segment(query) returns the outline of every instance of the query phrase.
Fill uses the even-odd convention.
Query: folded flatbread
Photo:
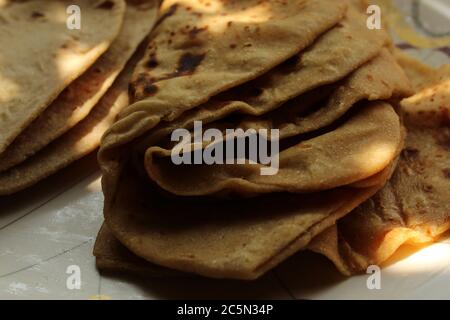
[[[147,173],[160,187],[174,194],[188,196],[212,194],[230,189],[237,189],[241,192],[252,193],[261,193],[287,191],[292,192],[316,192],[352,183],[369,177],[383,170],[393,159],[403,140],[399,121],[394,111],[388,112],[388,108],[382,108],[378,105],[380,117],[374,122],[363,120],[356,116],[348,121],[347,125],[327,133],[281,150],[279,154],[279,172],[272,176],[260,176],[261,165],[248,164],[206,165],[175,165],[171,160],[172,149],[161,147],[150,134],[146,141],[153,140],[153,144],[145,151],[145,165]],[[262,117],[253,117],[235,126],[241,128],[271,129],[279,128],[281,140],[326,127],[342,117],[351,107],[364,100],[379,100],[407,96],[410,92],[408,80],[390,53],[385,48],[379,56],[356,71],[337,88],[322,108],[304,117],[295,114],[296,104],[303,104],[301,97],[289,103],[287,107],[282,107]],[[181,124],[177,121],[164,129],[167,133],[178,127],[192,127],[193,120],[202,120],[206,117],[199,112],[197,117]],[[215,140],[208,148],[223,147],[224,143]],[[209,113],[209,119],[222,116],[222,110],[215,114]],[[154,132],[154,136],[160,136],[162,132]],[[185,148],[195,150],[193,145]],[[220,129],[221,125],[211,125]]]
[[[142,258],[134,254],[129,250],[119,241],[115,237],[104,222],[97,236],[93,253],[96,258],[96,266],[101,272],[112,273],[125,273],[135,275],[140,275],[146,277],[177,276],[189,276],[195,274],[180,272],[153,264]],[[367,188],[382,185],[391,175],[395,166],[395,162],[393,165],[382,172],[366,180],[360,182],[354,185],[357,188]]]
[[[450,69],[447,65],[438,70],[434,70],[412,59],[400,55],[400,61],[413,82],[418,93],[402,101],[401,105],[405,114],[404,121],[408,134],[405,148],[399,160],[398,166],[392,178],[381,191],[312,242],[309,249],[323,254],[330,258],[341,272],[348,275],[365,271],[368,265],[384,263],[402,244],[415,244],[426,243],[437,240],[446,231],[450,228],[450,151]]]
[[[83,74],[72,83],[24,130],[4,152],[0,154],[0,172],[5,171],[22,162],[65,133],[86,117],[110,87],[137,47],[152,28],[156,18],[159,0],[146,0],[134,1],[128,0],[124,20],[119,34],[105,53]]]
[[[151,185],[146,177],[142,177],[133,165],[128,165],[122,174],[114,197],[109,208],[105,212],[106,223],[116,238],[136,255],[156,264],[177,270],[200,274],[205,276],[221,278],[253,279],[259,276],[308,244],[311,239],[381,188],[389,175],[384,175],[378,184],[372,185],[366,180],[368,187],[343,187],[317,193],[311,193],[302,195],[289,193],[273,193],[255,198],[230,200],[185,198],[177,198],[175,202],[172,196],[165,197],[158,189]],[[400,134],[400,123],[397,115],[389,104],[378,102],[360,108],[359,112],[335,131],[342,130],[350,134],[356,132],[352,125],[363,128],[368,128],[369,132],[357,134],[360,139],[365,136],[372,137],[377,133]],[[393,128],[389,129],[390,123],[391,116]],[[375,155],[369,155],[367,162]],[[333,145],[334,141],[323,145]],[[325,168],[324,172],[332,172]],[[353,168],[354,164],[346,166]]]
[[[382,30],[371,31],[366,28],[366,16],[357,11],[354,7],[350,5],[343,20],[332,29],[321,36],[307,49],[295,55],[260,77],[212,97],[205,104],[204,103],[190,113],[211,112],[238,112],[258,116],[276,108],[287,101],[313,89],[339,81],[356,69],[379,54],[383,46],[388,44],[390,37]],[[188,112],[184,112],[183,117],[194,117]]]
[[[246,1],[233,3],[211,2],[209,9],[194,1],[168,1],[163,8],[162,17],[156,27],[147,54],[137,68],[131,86],[134,103],[119,114],[118,120],[103,137],[99,157],[103,175],[102,183],[105,196],[105,222],[113,237],[134,254],[154,264],[180,271],[218,278],[255,279],[297,251],[305,248],[312,239],[378,191],[387,180],[403,143],[403,137],[400,119],[391,104],[380,101],[368,102],[364,100],[400,98],[409,92],[408,81],[388,50],[383,48],[387,41],[384,32],[374,33],[373,38],[352,41],[349,32],[367,36],[362,17],[356,11],[347,11],[357,19],[343,20],[347,2],[333,2],[333,17],[324,14],[332,2],[324,1],[289,2],[285,5],[273,2]],[[255,116],[279,111],[282,125],[291,120],[284,105],[305,94],[313,97],[307,106],[317,107],[311,91],[322,88],[334,98],[329,100],[331,107],[321,105],[324,121],[312,130],[312,137],[306,138],[296,131],[285,135],[297,141],[281,151],[280,158],[282,172],[274,176],[260,176],[259,166],[200,167],[192,166],[184,171],[172,166],[166,155],[166,136],[184,120],[191,120],[204,110],[210,115],[205,122],[215,125],[236,110]],[[228,189],[240,195],[252,194],[251,198],[228,198],[202,197]],[[102,254],[105,250],[97,249],[99,266],[111,267],[112,258]],[[356,48],[367,45],[369,53],[345,53],[344,43]],[[249,91],[256,83],[264,87],[261,99]],[[381,76],[371,64],[386,66],[387,71]],[[335,56],[326,51],[329,43],[336,45]],[[162,156],[149,161],[155,146]],[[271,6],[271,19],[264,19],[264,11]],[[360,69],[370,71],[350,81]],[[168,188],[161,182],[165,179],[176,182]],[[292,29],[292,23],[298,20],[303,22]],[[336,8],[337,3],[343,7],[342,15]],[[326,117],[337,108],[334,117]],[[345,101],[344,108],[339,103],[339,98]],[[240,50],[237,56],[234,51],[237,46]],[[323,78],[315,74],[323,71]]]
[[[86,0],[69,1],[37,0],[35,1],[5,1],[1,2],[0,19],[0,91],[0,153],[37,117],[68,85],[88,69],[108,48],[119,33],[125,12],[125,4],[123,0],[94,1]],[[72,4],[82,8],[82,19],[80,29],[72,29],[68,27],[66,22],[71,19],[67,11]]]
[[[192,273],[180,272],[173,269],[162,267],[152,263],[138,256],[125,247],[121,242],[116,239],[106,224],[103,224],[97,236],[93,253],[96,258],[96,265],[99,270],[104,273],[117,274],[125,274],[138,275],[144,277],[187,277],[196,275]],[[380,186],[390,177],[395,166],[393,163],[389,168],[370,178],[354,184],[354,188],[366,188]]]
[[[116,238],[132,252],[150,262],[173,269],[218,278],[255,279],[307,245],[311,239],[350,211],[360,203],[374,194],[381,186],[363,189],[357,188],[341,188],[321,193],[304,195],[290,194],[272,194],[257,198],[234,200],[213,200],[209,203],[201,201],[166,198],[150,186],[146,180],[142,181],[134,172],[127,172],[122,177],[111,209],[105,212],[106,223]]]
[[[122,273],[147,277],[186,276],[188,274],[179,272],[150,263],[143,259],[133,254],[116,239],[112,235],[107,226],[103,224],[97,236],[93,253],[96,258],[96,266],[102,273]]]
[[[124,70],[117,77],[115,81],[86,117],[72,128],[31,157],[14,167],[0,174],[0,196],[14,193],[24,189],[51,175],[98,148],[102,136],[114,121],[121,110],[129,105],[128,86],[137,63],[142,57],[148,43],[148,39],[141,44],[139,49],[128,62]],[[128,18],[134,17],[141,22],[145,21],[145,26],[140,26],[133,23],[136,34],[132,36],[134,42],[137,38],[144,39],[156,21],[156,14],[157,8],[153,0],[139,2],[140,6],[133,8],[126,8],[132,12],[127,14]],[[142,4],[152,4],[148,6],[141,7]],[[139,43],[133,43],[133,48]]]
[[[133,141],[155,126],[161,121],[172,120],[182,113],[199,105],[218,93],[258,77],[308,46],[320,35],[342,20],[347,8],[347,3],[324,0],[285,2],[264,2],[253,0],[234,2],[211,1],[207,3],[191,0],[175,1],[164,1],[162,8],[162,16],[154,31],[154,37],[146,55],[137,68],[132,86],[132,92],[135,103],[121,112],[119,119],[104,137],[99,157],[104,169],[104,181],[109,180],[104,184],[114,189],[119,173],[116,169],[118,164],[112,154],[129,142]],[[240,50],[238,55],[234,49]]]

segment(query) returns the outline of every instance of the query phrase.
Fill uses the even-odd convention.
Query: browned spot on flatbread
[[[180,57],[177,68],[174,72],[168,74],[163,76],[156,79],[146,73],[139,74],[137,78],[134,82],[129,88],[129,94],[132,96],[138,96],[142,94],[145,96],[154,95],[158,91],[158,87],[153,84],[157,82],[174,78],[193,74],[197,68],[201,63],[205,57],[205,54],[199,54],[185,53]],[[144,88],[139,92],[139,88]]]
[[[148,97],[149,96],[156,94],[157,90],[158,92],[158,87],[154,84],[149,84],[144,87],[144,91]]]
[[[447,169],[443,169],[442,171],[445,178],[450,179],[450,168],[445,168]]]
[[[33,11],[31,14],[31,17],[37,19],[37,18],[41,18],[45,16],[43,13],[37,11]]]
[[[130,84],[129,89],[129,94],[132,98],[133,97],[137,94],[139,95],[141,91],[137,91],[140,89],[138,88],[144,88],[141,90],[145,92],[147,87],[151,86],[155,82],[153,78],[147,74],[146,73],[142,73],[140,74],[139,74],[134,82]],[[152,94],[156,93],[156,91],[155,90]]]
[[[431,185],[424,185],[423,188],[424,191],[428,193],[432,193],[434,191],[434,187]]]
[[[200,33],[206,31],[208,27],[207,26],[200,28],[199,28],[195,26],[189,31],[189,36],[193,38],[194,37],[198,35]]]
[[[115,3],[113,1],[107,0],[99,4],[96,8],[101,9],[110,10],[114,7]]]
[[[147,63],[146,64],[147,67],[151,69],[156,68],[158,66],[158,62],[156,56],[155,52],[154,54],[153,52],[150,56],[150,57]]]
[[[188,75],[194,73],[197,68],[201,63],[205,57],[205,54],[196,54],[186,53],[181,56],[179,61],[177,71],[173,74],[177,76]]]

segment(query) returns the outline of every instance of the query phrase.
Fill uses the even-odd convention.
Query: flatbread
[[[294,253],[306,246],[313,237],[324,230],[359,204],[374,194],[381,186],[364,189],[343,188],[316,194],[301,195],[291,194],[272,194],[256,199],[199,201],[194,199],[166,198],[142,180],[131,168],[127,167],[127,171],[121,177],[117,192],[110,209],[105,212],[106,223],[116,238],[135,254],[153,263],[181,271],[217,278],[255,279]]]
[[[279,169],[276,175],[261,175],[262,164],[223,164],[174,165],[170,156],[172,151],[156,147],[151,147],[147,150],[145,160],[146,172],[159,186],[175,195],[189,196],[210,195],[228,190],[246,194],[253,194],[277,192],[294,192],[299,193],[314,192],[331,189],[353,183],[367,178],[376,174],[386,168],[395,158],[402,141],[401,126],[399,118],[394,109],[388,104],[376,102],[363,107],[341,126],[331,131],[313,138],[299,142],[288,148],[280,151],[279,156]]]
[[[422,63],[419,63],[418,60],[412,57],[400,49],[396,48],[394,52],[397,60],[404,70],[411,84],[416,92],[421,90],[425,87],[437,77],[440,77],[436,74],[436,70]]]
[[[114,274],[125,274],[138,275],[146,278],[151,277],[191,277],[196,274],[181,272],[153,264],[134,254],[130,251],[119,241],[115,237],[104,222],[97,236],[94,248],[93,253],[96,258],[96,265],[98,270],[103,273]],[[366,188],[380,186],[390,177],[396,164],[393,163],[391,166],[382,172],[368,179],[355,184],[355,188]]]
[[[137,68],[131,88],[135,103],[121,112],[119,119],[104,136],[99,156],[103,175],[102,184],[105,196],[105,223],[114,237],[132,253],[153,264],[184,272],[217,278],[255,279],[298,251],[304,249],[312,239],[382,188],[390,172],[403,140],[399,117],[390,104],[378,101],[358,107],[334,127],[315,135],[309,156],[309,142],[299,137],[298,149],[304,148],[300,155],[292,160],[293,164],[304,162],[307,170],[292,170],[292,174],[299,174],[297,181],[307,194],[290,193],[281,191],[303,191],[287,188],[283,183],[284,179],[274,176],[270,184],[264,179],[255,184],[272,193],[260,195],[248,198],[178,197],[176,192],[166,192],[149,180],[143,166],[143,152],[152,145],[147,138],[154,131],[173,124],[187,113],[197,110],[218,97],[226,97],[231,92],[239,96],[242,85],[269,74],[292,56],[301,53],[321,35],[341,20],[340,10],[345,7],[346,2],[327,1],[269,2],[243,1],[234,3],[211,1],[208,8],[193,0],[191,9],[183,7],[184,1],[168,1],[146,56]],[[373,56],[368,55],[348,62],[344,68],[328,73],[325,78],[317,77],[298,91],[292,90],[278,101],[273,94],[269,101],[276,101],[266,112],[309,90],[341,79],[381,52],[384,41],[371,48]],[[101,241],[97,247],[98,267],[111,269],[114,262],[127,261],[109,250],[109,255],[101,255]],[[273,20],[264,20],[265,6],[271,6]],[[333,176],[336,164],[342,167],[343,176]],[[178,184],[187,184],[187,176],[178,176]],[[122,270],[136,266],[131,258],[131,264],[120,264]],[[192,181],[190,189],[202,189],[197,181]],[[242,23],[244,19],[260,19],[249,25]],[[295,63],[287,68],[288,73],[297,67]],[[390,91],[381,98],[388,99],[393,95]],[[302,75],[303,79],[314,70],[312,61],[310,72]],[[330,59],[330,55],[324,54],[320,57]],[[343,186],[355,182],[355,187]],[[235,191],[243,187],[235,184]],[[255,15],[249,14],[249,10],[256,11]],[[256,165],[252,170],[260,172]]]
[[[372,100],[406,96],[410,93],[408,82],[400,68],[387,50],[381,48],[390,40],[384,31],[372,31],[365,28],[367,18],[351,6],[348,10],[346,16],[338,25],[317,39],[311,47],[278,66],[261,77],[213,97],[206,103],[184,113],[172,122],[164,121],[141,137],[139,145],[140,152],[144,153],[148,146],[161,144],[161,140],[166,139],[175,128],[191,128],[195,120],[210,123],[236,113],[250,114],[256,116],[240,122],[238,126],[245,129],[253,126],[282,128],[281,134],[292,135],[308,132],[329,125],[340,117],[359,100],[366,99]],[[351,76],[337,86],[331,85],[335,93],[329,100],[327,105],[306,117],[299,117],[300,113],[305,111],[317,102],[317,97],[323,96],[327,90],[323,86],[341,79],[372,58],[374,59],[359,69]],[[287,117],[297,120],[294,124],[278,123],[273,119],[286,119]],[[278,110],[271,113],[267,113],[293,97],[297,97]],[[314,101],[307,103],[311,96],[315,97]],[[287,108],[291,114],[286,117]],[[259,95],[254,95],[256,87]],[[388,74],[380,70],[389,70]],[[257,116],[268,114],[261,118]]]
[[[4,151],[19,133],[37,117],[58,95],[67,86],[90,67],[108,48],[120,31],[125,11],[125,4],[123,0],[94,1],[87,0],[63,1],[35,0],[37,1],[4,1],[0,14],[0,38],[7,42],[1,44],[0,63],[0,125],[2,129],[0,133],[0,153]],[[66,22],[68,16],[65,10],[71,5],[77,5],[82,8],[82,22],[80,30],[72,30],[67,27]],[[107,6],[101,5],[106,2]]]
[[[212,97],[206,103],[191,111],[191,113],[218,112],[225,114],[225,110],[230,110],[227,112],[241,113],[259,116],[279,107],[287,101],[316,88],[339,81],[364,64],[378,55],[389,41],[388,35],[382,30],[371,31],[366,28],[366,17],[350,6],[343,20],[335,27],[318,38],[311,47],[297,54],[260,77]],[[185,111],[184,118],[193,117]]]
[[[365,134],[359,129],[369,130],[369,122],[358,129],[352,127],[349,134],[341,135],[339,130],[333,131],[329,134],[297,144],[280,152],[280,169],[275,176],[260,176],[260,165],[198,165],[192,166],[174,165],[170,158],[172,150],[160,146],[154,137],[163,136],[162,130],[168,135],[175,128],[192,127],[193,121],[221,117],[224,110],[214,113],[208,111],[195,113],[194,119],[182,119],[152,134],[145,141],[154,143],[145,151],[145,162],[147,173],[159,186],[172,193],[179,195],[202,195],[215,193],[230,189],[238,189],[242,192],[261,193],[278,191],[301,192],[311,192],[328,189],[347,184],[369,177],[380,171],[393,160],[395,153],[402,141],[399,122],[388,130],[389,116],[383,120],[379,119],[376,126],[386,124],[385,128],[373,128],[373,134]],[[287,107],[282,107],[262,117],[253,117],[233,126],[241,128],[269,129],[276,128],[280,130],[280,139],[288,138],[326,127],[341,117],[353,106],[362,100],[377,100],[404,97],[410,92],[408,80],[390,53],[385,48],[378,57],[356,71],[337,88],[322,108],[304,117],[295,114],[296,109],[302,110],[302,97],[288,103]],[[366,163],[367,159],[357,155],[356,149],[351,149],[357,145],[362,155],[369,151],[363,147],[364,143],[370,148],[377,144],[385,146],[386,153],[374,158],[382,162],[372,161],[373,167],[353,163],[349,166],[345,159],[346,155],[359,158]],[[383,144],[376,138],[381,134],[386,134]],[[231,128],[229,123],[227,126],[211,125],[216,128]],[[323,142],[313,147],[316,140]],[[313,156],[314,150],[322,150]],[[327,164],[335,166],[326,169]],[[313,163],[326,164],[314,166]],[[320,185],[313,183],[320,180]]]
[[[285,95],[286,102],[271,112],[267,112],[272,108],[261,107],[255,100],[251,103],[244,100],[248,98],[248,94],[242,97],[244,101],[235,101],[231,103],[220,102],[220,98],[214,97],[207,103],[195,109],[185,113],[174,121],[162,123],[144,137],[139,147],[143,152],[148,145],[166,145],[165,141],[172,131],[178,128],[192,129],[194,121],[202,121],[204,125],[214,122],[218,129],[224,126],[218,120],[222,119],[235,114],[250,114],[251,116],[236,117],[232,127],[246,129],[276,128],[280,129],[280,137],[285,138],[314,131],[332,124],[359,102],[366,100],[370,101],[386,99],[395,101],[412,94],[412,90],[407,77],[390,52],[386,49],[382,49],[378,55],[360,67],[346,78],[338,82],[311,90],[291,100]],[[303,83],[308,80],[300,77],[295,80]],[[266,106],[273,104],[270,100],[266,99]],[[267,86],[267,90],[277,91]],[[307,72],[303,77],[310,78]],[[266,77],[275,72],[269,72]],[[318,84],[314,83],[313,88]]]
[[[188,276],[188,274],[183,273],[152,264],[141,258],[133,254],[116,239],[112,235],[107,226],[103,224],[97,236],[93,253],[96,258],[96,266],[102,273],[114,273],[138,275],[149,277],[185,276]]]
[[[115,120],[119,112],[124,108],[129,105],[128,86],[132,76],[133,71],[137,63],[144,53],[148,41],[144,41],[140,48],[134,55],[127,64],[125,68],[117,78],[115,82],[92,110],[87,117],[70,130],[37,153],[37,154],[11,169],[0,174],[0,195],[6,195],[14,193],[24,189],[53,174],[98,148],[102,136]],[[152,23],[151,19],[147,22]]]
[[[41,115],[28,126],[0,156],[0,172],[9,169],[30,157],[54,140],[59,137],[85,118],[109,88],[134,52],[139,44],[151,30],[156,17],[159,4],[159,0],[142,0],[137,2],[128,0],[123,24],[119,34],[110,47],[89,69],[71,84],[43,111]]]
[[[142,258],[137,256],[130,251],[114,237],[107,225],[104,222],[98,233],[94,247],[93,253],[96,258],[96,266],[101,272],[110,273],[121,274],[125,273],[147,277],[176,276],[192,276],[192,274],[176,271],[172,269],[162,267],[151,263]],[[383,185],[391,176],[396,166],[396,162],[393,162],[390,166],[378,174],[367,179],[351,185],[351,187],[360,188],[368,188]]]
[[[281,137],[285,138],[314,131],[332,124],[353,107],[358,107],[359,102],[366,101],[386,100],[395,102],[413,93],[407,77],[392,55],[387,49],[382,49],[380,54],[359,68],[345,79],[330,86],[317,88],[314,92],[309,92],[290,101],[285,106],[259,117],[253,117],[245,118],[239,126],[246,129],[251,128],[279,128]],[[305,106],[311,94],[323,99],[311,107]],[[331,86],[331,94],[327,95],[330,90]]]
[[[156,142],[175,128],[188,128],[194,121],[199,120],[208,123],[225,117],[233,113],[240,113],[258,116],[265,114],[294,97],[298,97],[298,101],[294,101],[287,106],[292,109],[306,111],[307,107],[314,105],[314,101],[307,106],[304,100],[309,100],[310,96],[322,96],[326,91],[323,86],[340,80],[362,65],[370,59],[374,60],[356,72],[345,84],[349,86],[357,86],[360,92],[356,92],[354,101],[348,101],[339,108],[335,106],[336,112],[322,112],[315,117],[320,118],[327,114],[327,119],[322,121],[323,125],[317,124],[302,131],[306,132],[333,122],[347,110],[354,102],[363,97],[368,98],[367,87],[377,89],[370,98],[374,99],[405,94],[409,87],[403,73],[389,53],[384,50],[382,56],[374,59],[382,50],[383,45],[389,43],[389,38],[383,30],[369,30],[365,28],[366,22],[366,17],[350,6],[344,19],[334,28],[317,39],[313,45],[255,80],[233,88],[213,97],[205,103],[192,110],[187,111],[173,121],[162,123],[149,133],[146,139]],[[378,71],[379,67],[392,71],[393,79],[386,79],[390,83],[383,84],[385,75]],[[331,104],[346,98],[342,93],[335,97],[325,109],[332,109]],[[375,72],[373,83],[368,82],[367,77],[371,78]],[[352,88],[342,87],[341,92]],[[246,127],[245,122],[239,125]],[[395,92],[390,93],[389,87]],[[268,114],[269,119],[274,115]]]
[[[402,101],[402,108],[405,113],[404,121],[408,131],[406,146],[400,158],[398,167],[389,183],[376,195],[323,234],[316,238],[310,246],[311,250],[324,254],[331,259],[342,273],[347,275],[362,272],[371,264],[380,264],[387,260],[399,247],[406,243],[411,244],[427,243],[436,240],[450,228],[450,112],[449,108],[450,98],[450,66],[445,66],[436,71],[409,58],[400,60],[409,75],[414,77],[412,81],[418,91],[415,95]]]
[[[162,120],[172,120],[184,112],[205,102],[211,97],[230,88],[256,78],[310,45],[320,35],[342,20],[347,8],[347,3],[328,0],[273,2],[250,0],[223,3],[219,1],[170,0],[162,4],[162,17],[154,31],[155,36],[145,57],[137,68],[132,86],[132,92],[135,103],[120,113],[119,120],[110,129],[103,139],[99,160],[103,169],[107,198],[109,190],[114,190],[119,174],[117,159],[115,153],[117,149],[138,138],[155,126]]]

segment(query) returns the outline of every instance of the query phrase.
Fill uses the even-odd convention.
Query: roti
[[[4,151],[23,130],[73,81],[86,71],[108,48],[119,33],[125,12],[125,4],[123,0],[111,0],[106,7],[101,4],[106,1],[91,1],[87,0],[71,1],[59,1],[38,0],[34,1],[5,1],[1,9],[0,18],[0,38],[8,42],[1,44],[2,50],[0,56],[0,125],[2,129],[0,133],[0,153]],[[82,26],[80,30],[68,28],[66,24],[68,17],[66,11],[70,5],[77,5],[82,8]]]
[[[194,115],[194,119],[182,119],[185,123],[178,122],[153,133],[145,140],[150,146],[145,152],[145,162],[147,174],[161,187],[174,194],[189,196],[203,195],[232,190],[247,193],[262,193],[279,191],[300,192],[314,192],[333,188],[367,178],[382,170],[393,160],[402,141],[400,125],[395,113],[391,110],[396,123],[393,127],[389,127],[389,109],[383,109],[385,118],[377,120],[377,125],[387,125],[383,128],[371,128],[371,134],[362,132],[370,128],[370,120],[358,129],[352,126],[344,137],[339,130],[326,129],[327,133],[299,144],[295,143],[287,149],[279,151],[279,172],[272,176],[260,176],[261,166],[252,164],[242,165],[174,165],[171,158],[173,150],[155,139],[165,131],[169,140],[169,133],[176,128],[191,127],[194,120],[214,119],[214,113],[205,112],[206,116],[199,112]],[[282,107],[262,117],[255,117],[245,120],[239,124],[212,124],[211,127],[216,128],[235,126],[239,128],[272,129],[279,129],[281,140],[328,127],[341,117],[351,108],[361,101],[399,98],[407,95],[410,91],[408,80],[390,53],[386,49],[375,59],[359,69],[335,89],[323,107],[307,116],[296,115],[295,110],[303,110],[304,97],[289,102],[286,107]],[[367,161],[362,155],[376,145],[383,146],[385,151],[372,158],[381,162],[373,161],[372,167],[354,162],[350,164],[345,160],[347,155]],[[386,134],[385,139],[377,140],[380,134]],[[221,110],[216,117],[220,117],[225,110]],[[185,148],[193,150],[195,146],[189,146]],[[324,90],[319,90],[318,95],[323,94]],[[214,144],[225,144],[214,140]],[[359,147],[359,152],[351,147]],[[319,145],[315,145],[316,141],[321,141]],[[328,163],[335,168],[327,167]],[[321,184],[313,184],[319,180]],[[192,183],[197,188],[191,188]]]
[[[0,156],[0,172],[5,171],[22,162],[37,152],[69,130],[86,117],[110,87],[145,36],[151,31],[158,9],[159,1],[153,0],[146,0],[137,2],[128,1],[123,24],[120,32],[109,48],[89,69],[72,83],[28,126]]]
[[[142,56],[148,43],[148,39],[141,44],[140,48],[133,56],[119,75],[114,83],[91,111],[88,116],[71,129],[41,150],[36,154],[20,164],[7,171],[0,173],[0,195],[8,195],[22,190],[33,185],[43,179],[53,174],[86,155],[94,151],[98,148],[102,136],[105,132],[114,122],[119,112],[124,108],[129,105],[128,86],[137,63]],[[152,20],[147,20],[150,24]]]
[[[196,275],[193,273],[181,272],[154,264],[136,255],[129,250],[118,240],[117,240],[104,222],[97,236],[93,253],[96,258],[96,265],[100,272],[118,274],[123,274],[123,273],[142,276],[143,277],[191,277]],[[362,181],[355,185],[356,188],[366,188],[380,186],[384,184],[386,180],[390,177],[395,167],[395,162],[389,168],[369,179]]]
[[[310,246],[311,250],[324,254],[332,260],[341,272],[348,275],[365,271],[368,265],[383,263],[396,252],[398,248],[404,244],[420,244],[435,241],[450,228],[450,197],[448,191],[450,187],[450,159],[449,148],[450,134],[449,117],[450,85],[449,81],[450,69],[447,65],[438,70],[434,70],[410,58],[400,58],[400,63],[406,68],[407,74],[414,77],[411,82],[415,84],[416,94],[402,101],[401,105],[405,114],[404,121],[408,131],[406,146],[399,160],[398,166],[392,178],[380,192],[323,234],[316,238]]]
[[[155,265],[183,272],[217,278],[256,279],[296,252],[306,248],[311,240],[382,188],[389,176],[403,141],[400,119],[391,104],[381,101],[363,101],[401,97],[409,91],[408,81],[384,45],[388,42],[381,34],[373,39],[358,40],[351,44],[358,48],[366,40],[369,54],[353,53],[348,61],[338,64],[345,59],[344,43],[337,45],[353,27],[358,34],[367,34],[355,25],[362,25],[362,16],[338,26],[344,17],[334,5],[339,4],[345,9],[347,2],[333,2],[333,8],[326,8],[326,1],[289,2],[282,8],[277,4],[271,9],[273,19],[263,20],[265,7],[273,2],[245,1],[218,5],[213,1],[207,9],[195,1],[169,1],[163,5],[162,14],[145,57],[137,67],[131,86],[132,104],[121,112],[117,121],[103,137],[99,157],[103,175],[102,184],[105,196],[105,222],[112,236],[133,254]],[[260,81],[268,93],[258,106],[264,106],[257,112],[247,112],[253,116],[261,116],[266,113],[280,111],[285,124],[291,120],[282,105],[313,90],[339,82],[333,92],[346,99],[345,107],[309,137],[294,133],[295,143],[283,148],[280,155],[282,172],[276,176],[260,177],[258,166],[191,167],[184,170],[166,163],[169,149],[163,149],[165,136],[182,121],[191,120],[203,110],[210,112],[204,119],[213,126],[216,120],[239,124],[236,118],[224,119],[228,115],[224,110],[242,97],[244,104],[252,99],[248,90]],[[355,87],[361,77],[350,84],[346,81],[377,57],[390,68],[371,83],[372,73],[365,74],[369,89],[361,92]],[[110,268],[115,261],[124,268],[133,268],[134,262],[122,264],[126,259],[107,251],[108,247],[96,251],[100,267]],[[329,43],[334,43],[339,54],[335,60],[326,50]],[[229,190],[243,197],[209,197]],[[245,24],[236,12],[250,19],[263,19],[252,25]],[[301,17],[302,23],[292,29],[292,23]],[[362,103],[342,117],[357,101]],[[328,9],[334,13],[332,19],[324,13]],[[314,70],[322,70],[324,76],[315,75]],[[311,99],[308,106],[316,106],[315,99]],[[244,33],[249,36],[243,40],[238,37]],[[187,2],[193,4],[190,9],[184,8]],[[274,80],[285,81],[282,87]],[[260,14],[247,14],[250,9]],[[350,92],[347,97],[341,86]],[[308,83],[299,86],[303,78]],[[302,69],[301,63],[306,63],[306,70]],[[166,181],[174,182],[168,188]]]
[[[394,160],[403,141],[399,117],[391,106],[387,104],[377,102],[365,106],[342,125],[332,130],[311,139],[303,140],[279,152],[279,169],[275,175],[261,175],[261,164],[220,164],[174,165],[171,158],[171,151],[157,147],[151,147],[146,151],[145,168],[148,176],[161,187],[173,194],[184,196],[195,196],[215,194],[225,190],[246,194],[255,194],[277,192],[283,192],[305,193],[331,189],[353,183],[367,178],[376,174],[384,169]]]
[[[217,278],[255,279],[307,245],[312,238],[333,224],[359,204],[374,194],[381,186],[364,189],[342,188],[316,194],[301,195],[293,194],[270,194],[260,198],[242,199],[238,201],[221,200],[199,201],[194,199],[166,198],[152,188],[134,172],[127,170],[121,177],[119,187],[110,209],[105,212],[106,223],[113,234],[125,247],[138,256],[158,265],[181,271]]]
[[[189,274],[186,274],[152,264],[141,258],[133,254],[122,245],[118,240],[113,237],[106,224],[103,224],[97,236],[93,253],[96,258],[96,266],[102,273],[125,273],[135,275],[140,275],[146,277],[186,276]]]
[[[121,164],[115,161],[117,149],[137,139],[154,127],[162,120],[172,120],[184,112],[205,102],[214,95],[258,77],[313,43],[316,38],[342,20],[347,8],[347,3],[328,0],[281,2],[264,2],[253,0],[224,3],[217,1],[211,1],[206,4],[200,1],[189,0],[177,1],[164,1],[162,8],[162,17],[153,32],[154,36],[145,56],[138,66],[131,87],[134,103],[121,112],[118,121],[109,129],[102,142],[99,157],[107,187],[104,191],[114,190]],[[233,49],[236,44],[240,44],[238,56]],[[247,35],[245,43],[240,40],[243,34]]]

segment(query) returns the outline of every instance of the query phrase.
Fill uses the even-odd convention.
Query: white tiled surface
[[[343,298],[358,299],[426,299],[439,298],[450,299],[450,240],[441,242],[418,251],[405,248],[383,269],[381,277],[381,290],[368,290],[366,283],[368,275],[346,278],[342,277],[325,258],[311,253],[299,253],[259,280],[254,282],[220,281],[199,278],[185,279],[157,279],[113,278],[100,276],[96,270],[92,250],[96,234],[102,223],[102,197],[99,174],[94,164],[95,157],[91,156],[33,188],[15,196],[0,198],[0,299],[93,299],[98,297],[116,299],[191,298],[282,298],[339,299]],[[449,57],[441,51],[411,49],[409,53],[434,66],[449,62]],[[81,271],[81,289],[72,290],[67,289],[66,282],[69,276],[66,272],[69,265],[78,265]],[[443,21],[449,23],[450,9],[437,12],[438,31],[442,31]],[[433,8],[450,8],[450,0],[429,0],[437,4],[424,11],[428,17]]]

